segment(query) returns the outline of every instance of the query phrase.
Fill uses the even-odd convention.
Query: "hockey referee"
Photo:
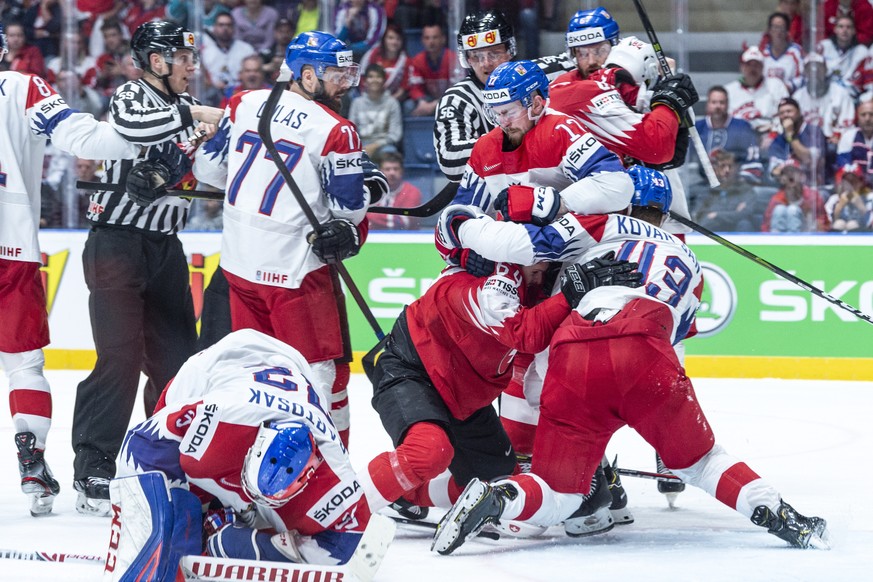
[[[133,63],[144,72],[142,78],[119,86],[110,102],[109,121],[126,140],[144,147],[138,159],[106,161],[106,182],[125,185],[124,192],[108,190],[92,194],[87,215],[91,228],[83,253],[84,276],[90,292],[89,311],[97,358],[94,370],[78,387],[73,420],[74,487],[78,493],[76,508],[82,514],[109,515],[109,479],[115,475],[115,462],[134,407],[141,370],[148,377],[144,399],[146,417],[151,415],[162,389],[195,350],[196,332],[187,261],[177,234],[186,224],[190,200],[166,195],[157,184],[172,188],[190,169],[188,157],[198,138],[212,137],[223,110],[200,105],[186,91],[199,62],[194,34],[173,23],[154,21],[140,25],[130,40]]]

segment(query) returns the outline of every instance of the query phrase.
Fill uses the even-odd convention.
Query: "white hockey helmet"
[[[614,46],[605,62],[604,66],[615,65],[625,69],[633,78],[637,85],[646,90],[650,90],[657,80],[659,75],[658,61],[652,45],[633,36],[629,36],[622,39]]]

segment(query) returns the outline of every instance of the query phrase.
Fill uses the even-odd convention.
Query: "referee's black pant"
[[[150,416],[163,388],[195,350],[196,331],[187,260],[178,236],[105,226],[95,226],[89,235],[83,253],[84,276],[90,292],[89,311],[97,358],[94,371],[78,385],[73,421],[72,445],[75,452],[74,480],[92,476],[110,478],[115,475],[115,460],[128,427],[136,397],[141,371],[148,377],[144,395],[146,416]]]

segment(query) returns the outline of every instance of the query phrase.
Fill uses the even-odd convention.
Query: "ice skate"
[[[520,453],[516,453],[517,460],[521,473],[531,473],[532,455],[529,455]]]
[[[111,512],[111,508],[109,492],[109,479],[97,477],[89,477],[74,481],[74,488],[78,493],[76,504],[77,511],[82,514],[103,517],[109,516]]]
[[[35,448],[36,438],[32,432],[16,433],[14,438],[18,451],[19,470],[21,477],[21,488],[24,493],[31,497],[31,515],[36,517],[49,514],[52,510],[54,498],[58,495],[60,488],[44,458],[44,451]]]
[[[800,514],[790,505],[780,499],[780,504],[775,513],[766,506],[762,505],[757,507],[754,511],[751,520],[754,524],[763,527],[767,527],[768,532],[787,542],[794,547],[804,549],[810,548],[821,549],[830,549],[829,538],[826,520],[818,517],[806,517]]]
[[[571,537],[584,537],[606,532],[612,529],[615,523],[610,510],[610,506],[613,498],[609,488],[608,482],[602,467],[598,467],[592,480],[590,492],[585,497],[579,509],[570,516],[564,523],[565,532]]]
[[[467,486],[457,501],[441,520],[437,528],[431,550],[447,556],[480,531],[485,525],[498,523],[507,499],[511,500],[516,498],[518,494],[514,487],[508,484],[493,486],[474,478]]]
[[[624,489],[619,476],[615,469],[617,462],[617,456],[612,465],[609,464],[608,460],[604,457],[601,464],[609,486],[609,490],[612,496],[612,501],[609,508],[613,519],[616,525],[624,525],[634,523],[634,516],[627,506],[628,500],[626,492]]]
[[[685,483],[678,481],[657,481],[658,492],[665,494],[670,509],[675,509],[675,501],[679,494],[685,490]],[[656,451],[656,469],[658,473],[669,475],[673,475],[673,473],[667,469],[658,453]]]

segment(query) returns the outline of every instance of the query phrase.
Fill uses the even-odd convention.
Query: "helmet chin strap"
[[[323,81],[319,78],[317,78],[319,84],[317,92],[311,92],[305,88],[303,84],[302,79],[298,79],[297,83],[301,91],[308,97],[312,100],[317,101],[321,100],[319,99],[325,95],[324,85]]]

